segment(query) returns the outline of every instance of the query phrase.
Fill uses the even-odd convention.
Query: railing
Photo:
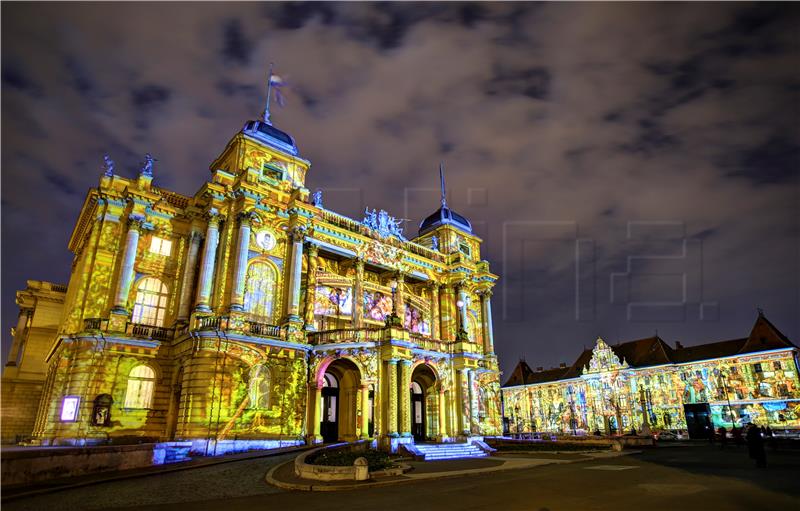
[[[84,331],[102,330],[105,331],[108,325],[108,320],[101,318],[84,318]]]
[[[134,337],[145,338],[149,338],[157,340],[168,341],[173,339],[175,334],[175,328],[168,328],[156,326],[132,323],[128,323],[126,326],[126,334]]]
[[[257,336],[279,338],[281,337],[281,330],[280,326],[253,321],[245,320],[241,331],[247,334]],[[232,323],[229,316],[206,316],[198,318],[197,330],[205,331],[210,330],[220,330],[218,331],[230,330],[237,331],[236,325]]]
[[[446,353],[449,352],[449,344],[443,341],[437,339],[433,339],[416,333],[410,333],[409,336],[411,341],[418,345],[420,348],[432,351],[442,352]]]
[[[307,334],[310,344],[324,344],[344,342],[376,342],[383,339],[384,328],[346,328],[342,329],[327,330]]]
[[[320,213],[323,220],[339,227],[358,234],[367,235],[371,230],[360,222],[334,212],[323,209]],[[439,262],[446,262],[443,254],[411,241],[404,241],[396,239],[393,241],[408,251],[419,256]]]
[[[247,328],[247,332],[252,335],[269,337],[280,338],[280,326],[262,323],[251,321],[246,321]]]

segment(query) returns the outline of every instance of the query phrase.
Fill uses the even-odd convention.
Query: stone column
[[[471,370],[467,370],[467,379],[468,389],[467,396],[469,401],[467,409],[468,411],[468,415],[467,426],[470,433],[472,435],[475,426],[473,422],[474,418],[474,399],[475,399],[473,387],[475,374],[474,370],[469,369]]]
[[[27,327],[28,321],[32,311],[31,309],[21,309],[18,318],[18,323],[14,330],[14,335],[12,344],[6,365],[12,367],[17,366],[22,352],[25,339],[25,331]]]
[[[322,388],[318,386],[316,381],[309,383],[309,389],[312,396],[312,402],[309,411],[309,421],[310,423],[307,428],[310,434],[310,442],[318,442],[321,438],[320,425],[322,417]]]
[[[184,321],[188,319],[191,307],[192,285],[194,281],[201,237],[200,232],[192,231],[189,236],[189,245],[187,253],[187,258],[181,288],[181,293],[178,319]]]
[[[195,310],[198,312],[211,312],[210,305],[211,294],[214,277],[216,262],[216,255],[219,238],[219,225],[220,219],[216,211],[212,210],[209,214],[208,226],[206,231],[205,244],[203,250],[200,274],[197,293],[196,305]]]
[[[467,292],[465,286],[459,286],[458,291],[458,299],[464,304],[460,307],[458,307],[458,312],[460,320],[459,328],[464,331],[468,331],[467,310]]]
[[[233,311],[244,311],[244,300],[247,266],[249,255],[249,249],[251,233],[250,223],[251,217],[251,213],[242,212],[239,216],[239,227],[237,253],[234,263],[234,274],[231,291],[230,309]]]
[[[303,245],[305,230],[305,226],[298,226],[293,229],[291,234],[292,244],[291,263],[288,284],[288,297],[287,302],[286,317],[288,321],[299,321],[299,311],[300,289],[302,270]]]
[[[486,354],[494,354],[493,333],[491,306],[491,300],[492,292],[489,290],[485,290],[481,295],[483,323],[484,345],[484,350]]]
[[[361,438],[365,439],[369,438],[369,392],[370,384],[364,384],[360,386],[361,398],[362,419],[361,432]]]
[[[404,274],[401,272],[397,272],[395,279],[397,283],[397,288],[396,288],[393,306],[395,315],[399,317],[402,324],[405,325],[405,315],[404,292]]]
[[[440,333],[441,335],[439,320],[439,285],[436,283],[431,283],[430,287],[431,293],[431,306],[430,310],[431,324],[431,337],[434,339],[440,339]]]
[[[467,381],[468,377],[467,373],[469,369],[463,368],[458,370],[457,393],[458,401],[457,405],[458,415],[457,413],[459,434],[462,434],[469,430],[469,425],[468,418],[466,417],[468,409],[466,401],[468,397],[465,392],[465,382]]]
[[[315,330],[314,321],[314,307],[317,283],[318,249],[317,245],[309,244],[307,252],[307,267],[306,290],[306,296],[304,314],[305,330]]]
[[[388,400],[388,416],[387,432],[389,436],[398,436],[398,395],[397,372],[397,359],[388,360],[387,380]]]
[[[115,297],[113,312],[119,314],[128,314],[127,307],[128,298],[133,279],[135,258],[137,254],[139,238],[144,218],[136,215],[129,216],[129,223],[126,240],[121,259],[122,263],[119,280]]]
[[[455,333],[453,330],[453,322],[458,322],[457,318],[452,316],[452,312],[455,306],[455,301],[452,294],[452,288],[446,285],[441,287],[439,298],[439,319],[440,335],[442,340],[447,340],[452,341],[455,337]],[[445,317],[448,323],[447,328],[445,328]],[[455,330],[457,330],[457,325]]]
[[[353,327],[360,328],[363,324],[363,291],[364,269],[364,260],[360,258],[355,260],[355,280],[353,290],[352,305],[353,309],[352,320]]]
[[[410,386],[411,382],[410,377],[410,369],[412,364],[412,360],[400,360],[400,412],[401,422],[400,427],[402,436],[406,437],[411,436],[411,401]]]
[[[442,440],[448,436],[446,420],[446,406],[447,406],[445,390],[443,386],[439,385],[438,392],[438,407],[439,429],[439,435]]]

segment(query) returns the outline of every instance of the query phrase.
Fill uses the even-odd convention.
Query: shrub
[[[321,452],[308,462],[315,465],[334,466],[352,466],[355,460],[360,457],[364,457],[367,460],[370,471],[380,470],[392,466],[392,463],[387,453],[371,449],[366,451],[354,452],[341,450]]]

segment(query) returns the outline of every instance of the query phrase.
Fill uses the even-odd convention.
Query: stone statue
[[[439,240],[437,236],[432,236],[431,239],[431,246],[432,250],[437,251],[439,251]]]
[[[114,168],[115,164],[108,154],[105,154],[103,158],[104,160],[104,167],[103,165],[104,176],[109,177],[113,177],[114,173]]]
[[[145,154],[145,161],[143,166],[141,170],[141,175],[148,176],[152,177],[153,173],[153,163],[158,160],[154,159],[150,153]]]
[[[323,193],[321,189],[317,189],[312,195],[312,203],[315,207],[322,208],[323,208]]]
[[[395,236],[405,242],[406,238],[403,235],[401,224],[403,220],[398,220],[391,216],[384,210],[377,211],[373,209],[371,212],[368,207],[365,211],[365,217],[362,223],[366,226],[376,231],[381,237],[385,238],[389,236]]]

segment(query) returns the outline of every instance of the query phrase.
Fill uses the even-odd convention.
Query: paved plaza
[[[482,509],[547,511],[594,510],[599,511],[701,509],[717,511],[734,510],[787,510],[800,508],[800,453],[793,451],[777,453],[768,452],[768,468],[756,469],[743,447],[718,448],[704,443],[677,447],[661,447],[622,457],[581,460],[574,455],[539,455],[542,460],[556,460],[560,463],[438,479],[412,480],[394,485],[336,492],[313,492],[287,491],[265,484],[266,471],[293,458],[293,454],[256,458],[168,473],[98,484],[2,502],[4,510],[139,509],[223,509],[230,510],[279,509],[420,510],[478,510]],[[470,470],[470,460],[451,465],[460,470]]]

